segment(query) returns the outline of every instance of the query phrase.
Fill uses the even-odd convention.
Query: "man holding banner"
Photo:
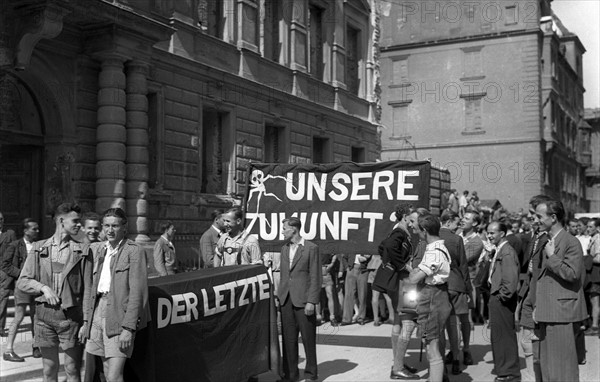
[[[318,380],[316,353],[316,322],[315,307],[320,300],[320,292],[322,279],[321,266],[318,247],[313,243],[304,239],[300,235],[302,224],[299,218],[293,217],[284,220],[282,230],[284,237],[288,242],[282,247],[281,256],[281,281],[278,292],[278,298],[280,302],[282,322],[283,363],[284,381],[299,381],[298,356],[298,334],[301,333],[306,355],[305,378],[309,380]]]

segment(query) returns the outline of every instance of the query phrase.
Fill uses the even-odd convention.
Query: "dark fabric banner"
[[[246,226],[250,233],[258,235],[263,251],[279,252],[283,242],[281,221],[290,216],[298,216],[303,224],[301,235],[319,246],[321,253],[375,253],[378,245],[391,231],[395,223],[394,205],[405,202],[417,207],[429,207],[430,162],[389,161],[363,164],[348,162],[329,164],[273,164],[249,163],[246,201]]]
[[[247,381],[249,377],[272,370],[279,371],[279,352],[272,286],[266,268],[261,265],[244,265],[202,270],[153,279],[149,279],[149,298],[152,320],[149,327],[137,333],[133,355],[127,367],[127,381]]]

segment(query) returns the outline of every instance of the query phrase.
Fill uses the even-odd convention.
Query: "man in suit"
[[[14,279],[8,276],[7,274],[0,270],[0,336],[4,337],[7,335],[5,327],[8,300],[11,292],[14,288]],[[0,211],[0,259],[2,258],[6,248],[9,244],[17,239],[14,230],[4,230],[4,216]]]
[[[445,358],[445,363],[452,363],[452,373],[456,375],[461,373],[459,357],[459,339],[457,327],[457,316],[460,321],[463,343],[463,363],[470,366],[473,363],[469,348],[471,327],[469,319],[469,308],[468,304],[472,291],[464,245],[462,238],[454,233],[456,230],[460,219],[458,215],[450,211],[444,211],[441,216],[441,222],[442,226],[439,233],[439,237],[443,240],[451,258],[451,269],[448,281],[448,291],[450,302],[452,306],[452,311],[446,326],[450,343],[450,351]],[[440,340],[442,352],[445,352],[445,336],[441,336]]]
[[[281,311],[283,352],[283,365],[284,379],[290,381],[299,381],[298,358],[298,334],[301,333],[306,355],[306,365],[304,375],[307,380],[317,380],[318,376],[316,353],[316,322],[315,307],[319,302],[322,277],[318,246],[300,237],[301,221],[297,218],[293,217],[283,221],[282,231],[285,238],[288,242],[282,247],[281,256],[281,280],[278,292],[278,297]]]
[[[211,214],[212,220],[213,222],[210,228],[204,232],[200,240],[200,248],[199,267],[204,269],[206,268],[214,268],[214,262],[215,252],[218,241],[225,229],[222,217],[223,213],[222,209],[216,209]]]
[[[490,297],[489,304],[491,340],[494,364],[497,376],[494,381],[499,382],[520,381],[521,377],[514,317],[518,297],[517,292],[519,280],[519,265],[517,253],[506,238],[508,227],[506,223],[500,222],[493,222],[488,225],[487,230],[488,241],[496,247],[492,250],[493,256],[488,281],[490,285]]]
[[[539,339],[539,352],[542,377],[543,381],[579,381],[579,374],[575,338],[573,331],[573,323],[579,322],[587,318],[587,310],[584,301],[582,284],[583,260],[581,244],[577,239],[566,232],[562,223],[565,217],[565,211],[563,205],[560,201],[551,200],[539,204],[536,209],[536,218],[539,222],[541,230],[547,232],[549,239],[543,251],[540,267],[541,271],[537,281],[536,300],[532,318],[539,323],[535,333]]]
[[[476,231],[481,223],[481,218],[477,213],[471,212],[466,212],[462,219],[460,225],[461,230],[460,235],[463,241],[469,272],[471,283],[475,277],[477,270],[478,261],[484,249],[483,241]],[[473,323],[484,323],[482,301],[483,297],[481,291],[472,284],[472,293],[471,297],[474,302],[475,308],[471,312]]]
[[[155,270],[158,272],[159,276],[165,276],[177,273],[177,263],[175,247],[172,242],[175,235],[176,230],[173,223],[170,220],[161,224],[160,229],[162,234],[156,241],[153,252],[154,264]]]
[[[83,323],[87,318],[85,314],[85,300],[89,297],[92,272],[92,256],[88,255],[88,246],[80,243],[73,239],[81,230],[81,208],[75,204],[65,203],[58,206],[54,214],[56,229],[53,237],[35,243],[32,253],[27,256],[16,286],[26,293],[36,295],[35,330],[34,345],[40,348],[42,356],[44,381],[57,381],[59,368],[59,346],[64,350],[64,368],[68,381],[78,381],[80,377],[81,355],[81,345],[84,339]]]
[[[90,251],[98,261],[94,263],[93,283],[85,304],[86,312],[85,335],[88,339],[85,350],[88,353],[102,357],[104,372],[108,381],[123,381],[123,373],[126,360],[132,356],[136,331],[145,328],[150,318],[148,299],[146,257],[143,248],[138,244],[126,238],[127,216],[121,208],[111,208],[104,213],[102,223],[107,242],[94,243],[90,247]]]
[[[12,242],[7,248],[2,259],[2,271],[14,280],[18,279],[23,265],[29,253],[33,250],[33,246],[39,232],[39,224],[30,218],[26,218],[23,222],[23,231],[24,235],[22,239]],[[18,328],[24,318],[26,309],[29,305],[32,325],[32,336],[34,332],[33,324],[34,320],[35,306],[33,303],[33,297],[17,288],[14,290],[15,310],[14,318],[10,325],[5,352],[3,355],[4,360],[12,362],[24,362],[24,359],[14,352],[13,347]],[[33,347],[33,358],[41,358],[41,353],[38,347]]]
[[[521,265],[521,273],[525,272],[526,276],[519,290],[519,296],[522,300],[520,315],[520,324],[522,328],[521,342],[521,346],[523,350],[528,370],[534,373],[536,382],[542,382],[541,368],[539,358],[539,348],[538,344],[539,338],[534,333],[535,323],[533,319],[533,311],[535,304],[537,285],[537,281],[541,271],[540,261],[543,251],[548,240],[548,236],[545,231],[540,230],[540,224],[535,218],[535,210],[540,203],[551,200],[546,195],[538,195],[531,198],[529,202],[529,212],[528,216],[531,222],[531,228],[533,235],[524,254],[523,261]]]

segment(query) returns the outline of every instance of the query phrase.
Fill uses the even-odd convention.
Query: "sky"
[[[600,0],[554,0],[551,4],[553,11],[561,20],[566,28],[577,35],[586,49],[583,62],[584,78],[584,86],[586,90],[584,94],[584,104],[585,108],[600,108]]]

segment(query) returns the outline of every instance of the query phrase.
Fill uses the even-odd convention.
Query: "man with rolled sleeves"
[[[584,320],[587,316],[587,310],[585,305],[582,286],[583,282],[582,274],[584,270],[582,250],[580,242],[565,231],[562,223],[565,217],[565,212],[562,202],[554,200],[550,200],[540,203],[536,208],[536,218],[540,224],[540,230],[547,232],[549,239],[542,253],[540,266],[541,270],[537,283],[536,297],[533,318],[538,324],[535,332],[539,340],[539,353],[542,377],[543,381],[579,381],[579,371],[573,324]]]
[[[299,381],[298,358],[298,334],[301,333],[306,355],[306,364],[304,376],[308,380],[317,380],[318,376],[316,352],[316,317],[315,308],[320,300],[320,292],[322,280],[321,262],[318,246],[300,236],[301,222],[298,218],[293,217],[283,221],[283,234],[288,243],[282,247],[281,256],[281,280],[278,292],[278,297],[281,311],[282,327],[283,365],[284,381]]]
[[[16,286],[24,292],[36,296],[35,328],[34,345],[40,348],[42,355],[44,381],[57,381],[59,368],[59,346],[64,350],[64,368],[68,381],[79,381],[84,333],[83,324],[86,320],[85,305],[89,297],[93,263],[92,257],[88,252],[88,246],[73,239],[81,228],[81,208],[75,204],[64,203],[58,206],[54,214],[56,229],[53,237],[35,243],[32,253],[27,256]]]
[[[448,280],[448,292],[452,310],[446,326],[451,351],[445,356],[445,363],[452,363],[452,374],[460,374],[459,351],[460,342],[457,327],[457,317],[460,322],[463,345],[463,361],[464,365],[472,365],[473,362],[469,347],[471,326],[469,318],[469,300],[472,293],[472,289],[467,262],[464,245],[462,238],[454,233],[460,219],[458,215],[450,211],[444,211],[441,216],[441,222],[442,226],[439,232],[439,237],[443,240],[451,258],[451,268]],[[440,337],[442,346],[440,347],[445,350],[445,339],[443,335]]]

